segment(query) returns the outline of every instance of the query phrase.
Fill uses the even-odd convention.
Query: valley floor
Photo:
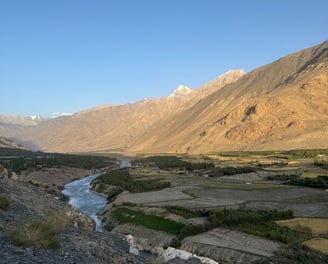
[[[141,256],[132,254],[126,235],[134,235],[139,252],[145,250],[157,254],[162,254],[164,249],[172,245],[176,247],[198,255],[210,258],[220,263],[288,263],[289,256],[276,259],[278,254],[300,254],[301,258],[314,258],[319,264],[328,262],[327,250],[328,232],[324,227],[328,218],[328,188],[315,188],[286,184],[286,180],[303,178],[316,179],[322,175],[328,175],[328,170],[314,162],[316,158],[294,158],[285,154],[255,154],[228,156],[216,154],[205,156],[182,156],[183,164],[206,165],[204,169],[160,168],[156,164],[144,163],[135,163],[132,167],[127,169],[129,178],[124,170],[117,176],[129,182],[128,187],[152,187],[159,183],[167,183],[159,190],[134,192],[125,190],[112,196],[113,186],[104,182],[95,183],[95,187],[109,197],[108,204],[100,214],[106,231],[102,233],[94,232],[94,223],[87,217],[74,210],[60,193],[62,186],[69,181],[85,176],[92,171],[68,168],[46,168],[10,178],[0,176],[0,194],[8,198],[9,207],[0,210],[0,263],[100,263],[163,263],[160,259],[146,260]],[[154,219],[149,221],[171,221],[179,226],[206,226],[210,221],[209,216],[200,216],[186,217],[181,212],[218,210],[223,208],[234,209],[271,211],[275,209],[281,211],[292,210],[296,219],[285,220],[276,223],[297,230],[311,230],[311,236],[290,244],[264,238],[222,226],[181,237],[173,230],[166,233],[167,226],[161,232],[155,228],[134,224],[138,217]],[[59,233],[60,249],[46,249],[38,247],[15,246],[8,238],[8,229],[21,226],[60,211],[64,212],[70,217],[71,223]],[[221,168],[241,168],[256,168],[255,171],[229,175],[225,174],[218,176]],[[189,260],[179,260],[173,259],[167,263],[201,263],[194,258]],[[120,223],[115,216],[120,209],[122,217],[128,218],[132,222]],[[181,213],[169,211],[169,206],[178,209]],[[307,248],[299,249],[304,245],[321,252],[311,251]],[[321,155],[320,160],[328,157]],[[214,166],[206,166],[212,162]],[[295,249],[294,244],[300,246]]]

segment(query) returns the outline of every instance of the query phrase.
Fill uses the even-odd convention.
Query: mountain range
[[[6,119],[0,115],[0,135],[12,138],[29,146],[46,151],[67,152],[90,152],[90,151],[135,153],[199,153],[238,150],[275,150],[309,148],[328,148],[328,42],[288,55],[248,73],[241,70],[232,70],[194,90],[180,85],[170,96],[159,99],[146,99],[135,103],[122,105],[105,105],[79,112],[71,116],[64,116],[45,120],[39,119],[26,121],[23,117],[20,122]]]

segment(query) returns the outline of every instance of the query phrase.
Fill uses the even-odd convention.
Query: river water
[[[69,204],[71,205],[79,211],[91,217],[95,221],[96,225],[96,231],[102,232],[102,225],[101,221],[97,215],[100,210],[106,206],[106,198],[90,190],[91,186],[91,182],[102,173],[97,173],[86,177],[69,183],[64,186],[62,193],[69,197]]]
[[[101,221],[97,215],[98,212],[105,207],[107,203],[106,198],[90,190],[91,186],[91,182],[96,178],[101,175],[101,173],[97,173],[86,177],[69,183],[64,185],[63,194],[69,197],[69,204],[71,205],[79,211],[91,217],[95,221],[96,225],[96,231],[102,232],[102,225]],[[122,160],[120,168],[128,167],[132,166],[130,162],[126,160]]]

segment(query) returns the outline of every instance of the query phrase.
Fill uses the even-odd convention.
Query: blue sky
[[[0,0],[0,87],[1,95],[0,114],[10,114],[50,116],[55,112],[65,112],[72,113],[103,104],[114,104],[131,103],[149,97],[162,97],[171,93],[178,85],[183,84],[196,88],[222,73],[235,68],[242,68],[249,71],[295,51],[318,44],[328,39],[328,0],[267,0],[237,0],[233,1],[215,0],[47,0]]]

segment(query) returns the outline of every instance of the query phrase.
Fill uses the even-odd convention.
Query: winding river
[[[97,215],[100,210],[105,207],[107,203],[106,198],[90,190],[91,186],[91,182],[96,178],[101,175],[101,173],[97,173],[86,177],[69,183],[64,185],[63,194],[69,197],[69,204],[71,205],[79,211],[91,217],[95,221],[96,225],[96,231],[102,232],[102,225],[101,221]],[[121,160],[121,168],[126,167],[130,167],[131,163],[127,160]]]

